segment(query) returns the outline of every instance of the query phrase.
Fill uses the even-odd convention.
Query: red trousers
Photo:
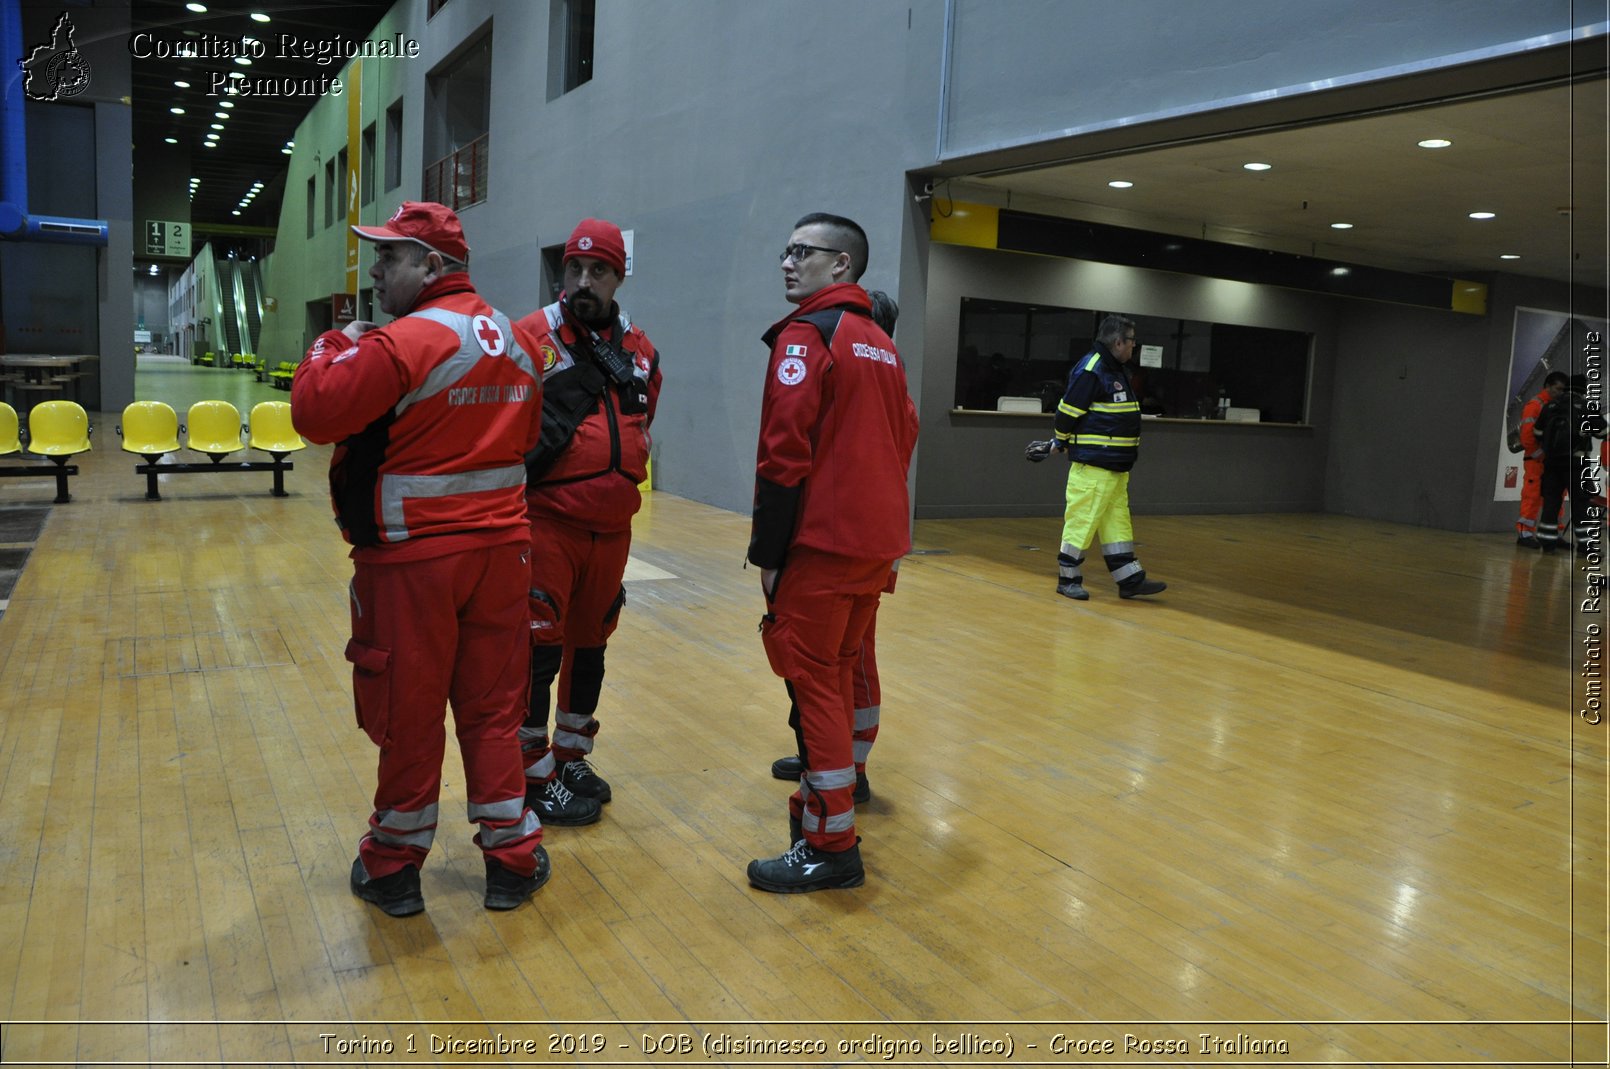
[[[858,772],[864,772],[869,754],[878,734],[881,710],[881,689],[876,660],[875,641],[876,613],[874,613],[867,626],[852,666],[853,708],[853,725],[852,742],[854,763]]]
[[[356,563],[351,586],[352,637],[345,654],[354,667],[354,694],[358,723],[380,748],[374,810],[358,851],[370,878],[382,878],[408,865],[422,866],[434,839],[445,744],[445,706],[451,705],[465,773],[469,820],[480,827],[474,840],[484,853],[518,875],[535,872],[535,851],[543,836],[539,821],[527,807],[517,731],[525,714],[529,648],[525,633],[529,546],[519,542],[398,564]]]
[[[631,531],[595,532],[531,513],[532,555],[529,610],[532,653],[529,705],[520,735],[526,777],[534,782],[553,778],[555,760],[574,760],[590,754],[599,726],[595,715],[604,675],[604,653],[624,602],[623,577],[630,551]],[[558,689],[551,749],[548,731],[551,688],[557,672]]]
[[[789,801],[791,815],[799,820],[804,836],[813,846],[837,852],[856,844],[854,803],[855,765],[852,737],[855,723],[855,658],[874,615],[893,562],[851,558],[795,546],[778,576],[763,625],[763,642],[773,671],[789,683],[798,711],[798,744],[805,767],[801,785]]]
[[[1544,471],[1543,458],[1534,459],[1528,458],[1524,460],[1524,472],[1519,517],[1516,524],[1517,534],[1522,537],[1534,537],[1538,535],[1543,508],[1542,480]],[[1563,516],[1563,507],[1545,522],[1557,532]]]

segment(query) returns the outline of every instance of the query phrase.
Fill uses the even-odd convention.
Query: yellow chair
[[[28,420],[29,436],[28,452],[48,456],[60,463],[68,456],[89,451],[91,446],[88,436],[87,412],[76,402],[61,400],[51,400],[36,405],[31,409]]]
[[[189,449],[209,455],[215,464],[228,454],[242,450],[245,446],[241,436],[242,427],[238,408],[226,401],[212,400],[195,402],[189,409],[187,417],[188,435],[186,444]]]
[[[278,401],[264,401],[256,404],[250,411],[248,444],[251,448],[267,452],[279,459],[290,453],[308,447],[294,428],[290,403]]]
[[[0,455],[18,452],[22,449],[19,438],[19,423],[17,414],[14,408],[6,403],[0,402]]]
[[[121,450],[144,456],[150,462],[154,463],[163,455],[180,449],[178,438],[179,424],[175,412],[168,404],[158,401],[136,401],[125,407],[118,432],[122,439]]]

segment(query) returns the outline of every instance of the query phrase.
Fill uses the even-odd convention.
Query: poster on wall
[[[1589,332],[1597,332],[1602,339],[1608,325],[1605,319],[1537,309],[1517,308],[1513,327],[1512,348],[1503,425],[1499,430],[1500,446],[1494,493],[1494,501],[1520,501],[1524,479],[1523,453],[1511,451],[1525,405],[1541,392],[1543,381],[1550,371],[1562,371],[1569,375],[1585,374],[1584,353]]]

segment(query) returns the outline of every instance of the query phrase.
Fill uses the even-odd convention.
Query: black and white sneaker
[[[545,782],[528,784],[526,795],[526,803],[545,826],[573,827],[586,825],[599,821],[601,814],[601,805],[596,799],[582,797],[574,793],[556,778]]]
[[[584,798],[594,799],[600,804],[609,802],[613,796],[610,785],[598,775],[584,757],[558,763],[558,780],[573,793]]]
[[[750,884],[759,889],[776,893],[802,893],[828,889],[851,888],[863,885],[865,873],[857,844],[844,851],[832,852],[821,850],[801,839],[778,858],[751,861],[746,869]]]
[[[498,862],[490,858],[485,859],[486,877],[487,881],[484,902],[485,909],[503,911],[515,909],[526,901],[550,879],[551,865],[545,848],[539,845],[535,849],[536,869],[530,877],[521,876],[508,870]]]
[[[350,877],[350,886],[353,894],[365,901],[375,905],[388,915],[396,917],[406,917],[422,912],[425,907],[421,889],[419,871],[415,866],[409,865],[387,876],[379,878],[369,877],[360,857],[354,859]]]

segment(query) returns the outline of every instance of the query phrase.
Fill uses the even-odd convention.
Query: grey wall
[[[1604,5],[1555,0],[1362,0],[1334,3],[1307,0],[1133,0],[1125,4],[1071,3],[1061,0],[956,0],[943,155],[957,156],[1170,112],[1203,110],[1213,103],[1272,91],[1311,92],[1352,76],[1480,50],[1505,50],[1514,43],[1604,19]]]
[[[541,306],[540,249],[563,243],[580,218],[601,215],[634,232],[634,271],[617,298],[662,350],[666,382],[655,424],[655,485],[723,508],[749,508],[766,328],[787,312],[776,257],[799,215],[819,209],[849,215],[868,231],[872,264],[862,283],[900,298],[901,272],[919,261],[927,227],[914,216],[905,171],[932,161],[943,7],[884,0],[833,0],[808,6],[757,4],[744,0],[691,0],[672,7],[636,2],[598,4],[594,79],[548,101],[549,4],[456,0],[426,22],[422,2],[407,0],[391,10],[375,35],[399,31],[422,43],[418,60],[365,65],[364,123],[406,90],[404,183],[363,214],[366,221],[383,221],[400,200],[419,198],[426,75],[492,20],[489,200],[460,211],[472,252],[471,275],[486,298],[517,317]],[[344,100],[320,100],[298,130],[267,292],[279,298],[279,312],[266,322],[262,351],[274,360],[301,355],[303,302],[341,288],[343,226],[324,228],[319,215],[312,240],[304,239],[306,177],[318,174],[322,212],[323,163],[345,143]],[[921,322],[902,333],[920,344]],[[913,382],[921,378],[920,355],[911,359]]]
[[[918,517],[1060,514],[1066,462],[1028,465],[1022,455],[1027,440],[1050,436],[1051,416],[979,416],[953,412],[960,299],[974,297],[1049,304],[1307,331],[1317,335],[1310,374],[1310,424],[1304,428],[1147,420],[1143,426],[1141,454],[1130,489],[1135,511],[1158,513],[1308,511],[1320,509],[1335,352],[1336,304],[1328,298],[1265,287],[1142,269],[935,244],[928,256],[925,374],[918,397],[923,424],[916,499]]]
[[[546,104],[547,4],[531,4],[528,15],[499,5],[493,34],[492,199],[463,213],[476,243],[474,274],[484,293],[513,312],[540,305],[536,250],[563,242],[579,218],[600,214],[635,233],[634,272],[617,297],[663,351],[665,385],[655,425],[655,484],[669,491],[731,509],[749,508],[765,351],[759,336],[787,311],[776,257],[799,215],[822,209],[853,217],[868,231],[872,262],[863,284],[900,294],[900,266],[910,238],[905,170],[931,160],[942,7],[844,0],[806,5],[755,4],[746,0],[701,0],[676,5],[674,18],[641,18],[651,5],[599,3],[593,80]]]

